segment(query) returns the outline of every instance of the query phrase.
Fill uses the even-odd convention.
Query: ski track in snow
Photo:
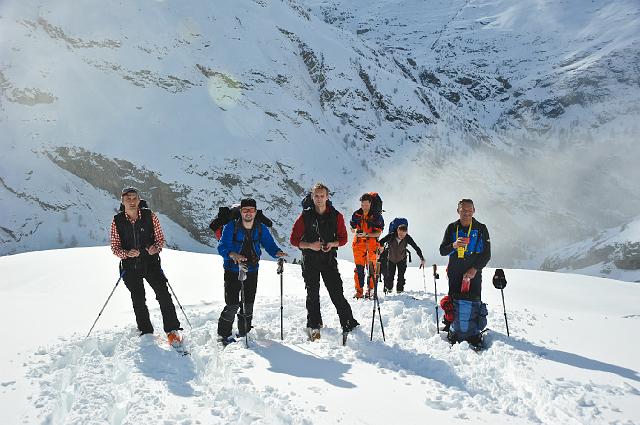
[[[38,385],[33,400],[39,416],[23,418],[25,423],[63,424],[158,424],[237,423],[309,424],[329,422],[320,415],[328,409],[323,400],[323,386],[354,387],[347,374],[354,364],[363,363],[374,367],[379,375],[375,380],[405,379],[426,408],[459,411],[455,417],[461,420],[470,419],[481,413],[503,415],[534,423],[605,423],[602,414],[607,409],[610,417],[621,411],[616,402],[618,397],[639,396],[637,372],[610,365],[610,370],[633,382],[615,385],[547,376],[536,371],[537,366],[546,361],[562,362],[562,353],[519,337],[507,338],[501,309],[489,313],[489,324],[494,326],[487,336],[488,349],[477,354],[464,343],[450,347],[444,333],[436,334],[433,299],[411,292],[403,295],[390,295],[381,301],[387,343],[383,342],[377,316],[373,342],[369,342],[372,304],[364,301],[350,302],[361,327],[350,335],[346,347],[341,346],[336,314],[326,294],[321,297],[325,324],[320,342],[309,342],[303,328],[306,315],[303,297],[286,296],[285,341],[280,342],[280,300],[258,296],[255,312],[256,322],[248,351],[242,340],[223,349],[216,341],[217,318],[222,305],[218,303],[207,305],[208,312],[190,310],[194,329],[185,333],[191,356],[182,357],[152,336],[138,338],[136,331],[121,328],[97,333],[86,341],[77,336],[37,350],[26,361],[29,379]],[[318,400],[309,400],[295,388],[254,383],[252,372],[257,363],[265,360],[271,362],[269,371],[326,381],[307,389],[318,394]],[[509,319],[511,335],[520,335],[538,319],[532,311],[524,310],[510,313]],[[590,362],[576,355],[576,367]],[[316,407],[317,414],[310,415],[305,403]],[[158,310],[151,313],[159,323]]]

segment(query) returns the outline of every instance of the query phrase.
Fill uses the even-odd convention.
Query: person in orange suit
[[[354,212],[350,221],[350,224],[354,237],[352,245],[353,250],[355,267],[354,274],[355,288],[356,292],[354,297],[358,299],[365,297],[368,298],[372,296],[375,277],[371,272],[367,283],[368,289],[364,294],[365,268],[368,264],[371,270],[375,270],[378,253],[378,240],[377,240],[384,228],[384,221],[380,212],[374,212],[371,208],[374,197],[369,193],[365,193],[360,198],[361,208]]]

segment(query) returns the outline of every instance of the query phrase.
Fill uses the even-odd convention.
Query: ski
[[[321,337],[319,330],[320,329],[315,330],[311,328],[307,328],[307,334],[309,341],[313,342],[320,339]]]
[[[184,342],[172,344],[168,344],[165,339],[156,336],[155,339],[157,343],[157,344],[162,345],[167,344],[171,349],[177,353],[182,355],[183,356],[190,355],[190,351],[185,347]]]
[[[181,356],[186,356],[191,354],[184,346],[184,344],[179,344],[175,345],[172,345],[172,347],[177,353],[183,355]]]
[[[347,339],[349,332],[343,332],[342,335],[342,345],[345,346],[347,341]]]

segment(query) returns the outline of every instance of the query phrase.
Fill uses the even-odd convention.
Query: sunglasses
[[[256,208],[252,207],[244,207],[242,208],[241,209],[241,213],[251,213],[256,211]]]

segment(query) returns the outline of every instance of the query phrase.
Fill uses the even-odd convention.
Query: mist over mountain
[[[359,205],[357,198],[365,191],[379,191],[384,201],[386,222],[397,216],[409,217],[411,233],[432,263],[446,225],[455,219],[456,200],[468,196],[476,201],[477,218],[488,225],[493,243],[493,266],[541,267],[603,274],[603,268],[568,265],[577,245],[606,231],[609,238],[636,222],[640,200],[637,139],[640,132],[640,7],[636,1],[417,1],[249,1],[59,2],[5,0],[0,6],[0,255],[60,247],[104,245],[121,187],[132,184],[140,188],[151,207],[159,213],[170,248],[211,253],[216,244],[207,226],[219,207],[251,195],[274,222],[274,236],[290,250],[288,236],[303,194],[315,181],[322,180],[332,189],[335,206],[348,218]],[[617,262],[633,272],[624,278],[638,280],[638,249],[617,250]],[[602,250],[590,264],[612,261]],[[350,249],[342,248],[340,257],[351,258]]]

